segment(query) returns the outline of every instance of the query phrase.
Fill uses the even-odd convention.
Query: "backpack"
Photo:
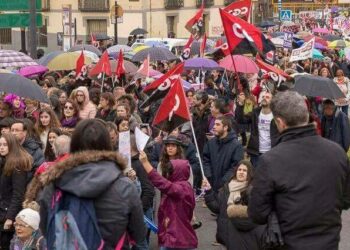
[[[80,198],[72,194],[56,189],[52,197],[51,203],[51,207],[49,208],[47,222],[47,249],[64,250],[68,249],[73,250],[103,250],[104,242],[102,238],[98,227],[93,200],[89,199]]]

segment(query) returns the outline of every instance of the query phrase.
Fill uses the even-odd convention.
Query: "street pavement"
[[[212,245],[215,239],[216,228],[216,224],[215,217],[212,216],[207,208],[202,207],[203,202],[199,201],[197,204],[195,212],[197,219],[202,221],[203,225],[200,229],[196,230],[199,242],[198,250],[221,250],[222,248]],[[350,250],[350,210],[348,211],[344,211],[342,217],[343,228],[342,228],[340,245],[338,250]],[[154,250],[158,249],[155,235],[153,234],[152,236],[150,250]]]

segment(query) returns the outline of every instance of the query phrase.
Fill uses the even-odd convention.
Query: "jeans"
[[[347,106],[338,106],[339,110],[346,114],[347,117],[348,115],[348,111],[349,105],[345,105]]]
[[[180,248],[172,248],[164,247],[160,247],[160,250],[196,250],[193,248],[186,248],[188,249]]]

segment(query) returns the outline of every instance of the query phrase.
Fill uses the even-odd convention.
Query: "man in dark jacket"
[[[236,135],[232,130],[231,124],[229,119],[225,116],[221,116],[216,118],[214,125],[213,130],[215,137],[207,142],[204,148],[203,155],[203,161],[204,173],[212,188],[216,192],[231,178],[233,173],[233,169],[237,166],[238,162],[243,159],[243,147],[239,142]]]
[[[342,112],[336,108],[335,104],[332,100],[328,99],[323,102],[323,116],[321,120],[321,124],[322,134],[323,137],[328,139],[337,143],[347,152],[349,148],[350,142],[350,129],[349,120],[347,116]]]
[[[20,143],[27,152],[32,156],[33,160],[33,167],[31,173],[34,174],[36,170],[45,160],[44,154],[41,145],[41,143],[37,141],[33,138],[30,138],[28,134],[28,128],[26,124],[23,120],[17,120],[12,124],[11,129],[11,133],[16,136]],[[31,174],[30,178],[33,176]]]
[[[260,107],[253,109],[251,116],[244,115],[244,100],[240,99],[237,103],[236,112],[236,118],[239,123],[244,124],[250,124],[251,132],[250,138],[247,147],[247,152],[254,167],[258,166],[260,156],[269,151],[276,143],[277,138],[279,134],[275,123],[273,119],[273,115],[270,108],[270,103],[272,98],[272,94],[266,91],[261,94],[262,99],[260,103]]]
[[[309,118],[308,109],[302,96],[295,92],[288,91],[278,93],[271,103],[271,107],[277,127],[281,134],[277,145],[261,157],[259,166],[254,176],[248,210],[249,215],[257,224],[264,224],[268,222],[268,217],[272,211],[276,212],[285,244],[281,249],[286,250],[298,250],[313,249],[336,250],[340,239],[341,221],[341,211],[350,207],[350,170],[347,157],[342,148],[338,145],[317,135],[316,130],[313,124],[308,124]]]

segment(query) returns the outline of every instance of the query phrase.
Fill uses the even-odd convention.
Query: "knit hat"
[[[16,219],[20,219],[21,220],[25,223],[31,227],[35,230],[37,230],[39,229],[40,217],[39,213],[36,211],[30,208],[26,208],[22,210],[21,210],[16,217]]]

